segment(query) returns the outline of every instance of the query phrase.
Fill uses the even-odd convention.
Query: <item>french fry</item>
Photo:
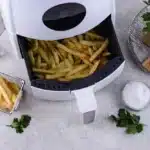
[[[6,109],[11,110],[13,106],[8,104],[5,100],[3,96],[1,94],[0,99],[0,109],[5,110]]]
[[[73,44],[74,42],[74,44],[77,49],[81,49],[82,47],[82,46],[75,37],[74,38],[70,38],[70,40]]]
[[[65,76],[65,74],[63,73],[59,73],[51,75],[46,75],[46,79],[55,79]]]
[[[72,38],[67,39],[71,41],[75,44],[78,42],[76,37],[72,37]]]
[[[68,82],[69,80],[65,78],[61,77],[63,78],[58,78],[58,80],[64,82]]]
[[[4,99],[8,105],[8,106],[12,106],[13,105],[12,102],[11,102],[9,97],[7,93],[3,87],[2,86],[1,84],[0,87],[0,92],[4,98]]]
[[[45,63],[41,63],[40,66],[40,68],[47,68],[47,64]]]
[[[72,50],[67,48],[67,47],[62,44],[58,43],[60,44],[57,44],[57,47],[73,55],[77,56],[81,58],[87,58],[87,54],[86,56],[84,53],[82,53],[75,51]]]
[[[93,51],[97,51],[98,48],[94,45],[95,46],[92,46]]]
[[[91,48],[89,46],[88,51],[91,56],[92,56],[93,52]]]
[[[63,56],[61,55],[60,51],[56,49],[56,51],[59,57],[59,61],[63,60]]]
[[[57,68],[63,69],[67,66],[65,66],[65,61],[60,62],[57,66]]]
[[[53,56],[51,56],[50,61],[51,66],[52,64],[52,68],[56,68],[56,64]]]
[[[77,37],[79,41],[83,40],[83,35],[78,35]]]
[[[54,54],[54,58],[57,65],[58,65],[60,60],[59,61],[59,57],[56,51],[52,54]]]
[[[66,77],[70,76],[79,72],[87,68],[89,66],[85,64],[81,64],[83,65],[79,65],[77,66],[66,75]]]
[[[70,63],[73,64],[74,64],[74,60],[72,55],[70,54],[68,54],[68,58]]]
[[[38,51],[41,57],[42,59],[43,57],[43,59],[46,63],[50,64],[49,58],[48,57],[45,51],[41,48],[39,48]]]
[[[17,96],[16,94],[12,94],[11,102],[12,101],[14,104],[16,102]]]
[[[104,66],[105,65],[108,63],[108,59],[106,57],[102,57],[101,60],[100,64]]]
[[[89,41],[90,40],[89,36],[85,34],[85,40]]]
[[[71,41],[67,41],[67,44],[68,48],[72,49],[76,49],[75,43],[74,45]]]
[[[93,74],[97,69],[100,63],[100,60],[96,61],[90,70],[89,74]]]
[[[79,60],[75,60],[74,65],[80,65],[82,61],[81,59],[77,59]]]
[[[67,52],[61,49],[59,49],[60,54],[62,55],[64,59],[67,57]]]
[[[112,53],[105,51],[107,52],[105,52],[101,55],[105,57],[106,56],[110,56],[111,54]]]
[[[4,91],[6,92],[9,99],[11,98],[12,92],[9,88],[7,84],[6,78],[5,80],[3,77],[0,77],[0,84]]]
[[[75,79],[84,78],[88,76],[90,74],[85,73],[83,74],[77,73],[79,74],[75,74],[71,76],[67,76],[66,78],[67,80],[71,80]]]
[[[72,69],[72,65],[68,59],[65,59],[65,63],[68,68]]]
[[[67,73],[72,69],[70,68],[65,68],[63,69],[56,69],[56,74],[59,73]]]
[[[37,60],[36,67],[39,68],[40,68],[41,64],[41,59],[40,55],[37,56]]]
[[[35,59],[33,55],[33,51],[29,50],[28,52],[29,58],[33,66],[35,66]]]
[[[96,45],[100,46],[105,42],[101,41],[103,42],[99,41],[91,41],[83,40],[79,42],[82,44],[88,46],[96,46]]]
[[[32,68],[33,72],[45,74],[54,74],[56,71],[54,69],[48,70],[43,69],[33,68],[33,70]]]
[[[86,59],[83,58],[82,60],[85,64],[90,65],[92,65],[91,62],[90,62]]]
[[[92,32],[88,32],[85,34],[95,39],[96,40],[104,40],[104,38],[103,37],[96,34]]]
[[[50,43],[48,44],[51,50],[54,57],[54,60],[57,65],[58,65],[60,61],[58,52],[57,51],[54,46]]]
[[[108,39],[106,40],[105,41],[101,47],[90,57],[90,62],[94,62],[92,61],[94,60],[105,50],[108,45],[109,41],[108,43]]]
[[[18,94],[20,90],[19,86],[15,83],[11,82],[7,82],[7,85],[9,89],[10,89],[12,93],[11,94],[13,93],[17,95],[18,95]]]
[[[46,46],[45,41],[40,41],[40,43],[43,49],[47,49],[47,44]]]

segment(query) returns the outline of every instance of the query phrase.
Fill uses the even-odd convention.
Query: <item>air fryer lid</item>
[[[102,68],[98,68],[96,72],[93,74],[85,78],[73,80],[69,82],[62,82],[55,80],[45,80],[37,79],[32,71],[31,65],[29,60],[27,51],[28,47],[28,44],[24,37],[20,36],[18,36],[18,41],[20,48],[21,53],[25,60],[29,76],[31,81],[31,85],[34,87],[35,87],[47,90],[61,91],[76,90],[80,89],[93,85],[101,80],[105,78],[113,72],[121,65],[124,60],[123,56],[122,55],[120,47],[115,33],[111,19],[111,16],[110,16],[98,26],[95,29],[94,27],[95,32],[109,39],[109,42],[108,51],[110,51],[112,55],[111,56],[109,59],[108,63]]]
[[[20,0],[22,1],[17,0],[13,0],[10,4],[11,4],[10,8],[8,8],[10,13],[10,16],[12,16],[11,20],[13,21],[11,25],[14,25],[14,27],[16,34],[30,38],[42,40],[55,40],[62,39],[70,37],[81,34],[87,31],[96,26],[105,19],[112,13],[113,1],[111,0],[107,0],[100,2],[97,0],[70,0],[72,1],[64,0]]]

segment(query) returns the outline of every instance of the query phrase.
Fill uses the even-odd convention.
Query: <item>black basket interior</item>
[[[65,91],[79,89],[86,87],[87,87],[96,83],[105,78],[113,72],[121,65],[124,60],[124,58],[121,51],[116,35],[114,28],[112,23],[111,16],[110,16],[107,18],[101,23],[96,27],[93,30],[97,33],[109,39],[109,43],[108,50],[112,54],[108,62],[103,68],[97,69],[97,71],[91,75],[85,78],[80,79],[76,79],[68,82],[64,82],[55,80],[51,80],[37,79],[32,71],[31,64],[29,60],[28,53],[27,54],[28,48],[28,44],[26,38],[18,35],[18,41],[20,49],[22,56],[25,60],[29,76],[31,83],[32,86],[43,89],[47,90],[60,91]]]

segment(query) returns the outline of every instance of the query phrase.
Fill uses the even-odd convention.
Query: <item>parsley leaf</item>
[[[142,17],[144,21],[150,21],[150,12],[147,12],[143,14]]]
[[[111,120],[115,121],[117,127],[126,128],[126,133],[128,134],[132,134],[139,133],[143,131],[143,127],[144,125],[140,123],[140,116],[134,115],[136,114],[131,114],[131,113],[124,109],[119,109],[118,113],[118,117],[117,117],[113,115],[110,116]]]
[[[120,119],[120,121],[119,119],[116,125],[118,127],[127,127],[128,125],[128,120],[124,119]]]
[[[126,129],[126,133],[131,134],[136,134],[137,132],[136,124],[135,126],[134,124],[127,127],[129,128]]]
[[[31,117],[27,115],[22,115],[20,119],[16,118],[14,118],[12,124],[11,125],[7,125],[7,126],[15,129],[16,131],[16,133],[23,133],[24,132],[24,128],[27,128],[31,120]]]
[[[26,115],[22,115],[20,121],[20,122],[23,127],[24,128],[25,128],[29,125],[31,118],[30,116]]]
[[[136,127],[138,133],[142,132],[143,130],[143,126],[145,125],[141,124],[138,124]]]

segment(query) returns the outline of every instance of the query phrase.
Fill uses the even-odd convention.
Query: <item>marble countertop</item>
[[[127,135],[124,133],[124,129],[119,129],[115,127],[115,125],[108,121],[108,116],[113,113],[116,113],[121,106],[122,108],[120,93],[122,89],[127,82],[131,80],[136,80],[145,82],[150,87],[150,82],[149,75],[143,72],[133,63],[132,58],[128,52],[127,43],[127,39],[128,35],[127,33],[129,25],[132,19],[137,13],[144,5],[141,1],[137,0],[117,0],[117,8],[116,29],[121,47],[124,55],[126,59],[126,65],[124,70],[120,77],[101,91],[95,94],[98,102],[98,107],[95,122],[88,125],[83,125],[81,121],[81,117],[77,109],[75,101],[59,102],[55,102],[38,100],[33,98],[29,86],[25,87],[26,91],[25,97],[20,106],[20,109],[11,116],[1,113],[0,114],[0,149],[13,150],[35,150],[45,150],[49,149],[58,150],[123,150],[149,150],[150,128],[150,107],[149,107],[142,111],[136,113],[141,115],[141,121],[146,125],[143,133],[136,135]],[[11,51],[11,47],[9,42],[7,33],[5,32],[0,38],[0,45],[4,47],[8,52],[8,54],[0,59],[0,71],[23,77],[27,80],[26,77],[22,73],[25,69],[22,65],[17,63],[13,58]],[[15,133],[13,130],[4,125],[10,124],[14,117],[18,117],[22,114],[29,114],[32,116],[32,120],[30,126],[26,129],[24,133],[20,135]]]

